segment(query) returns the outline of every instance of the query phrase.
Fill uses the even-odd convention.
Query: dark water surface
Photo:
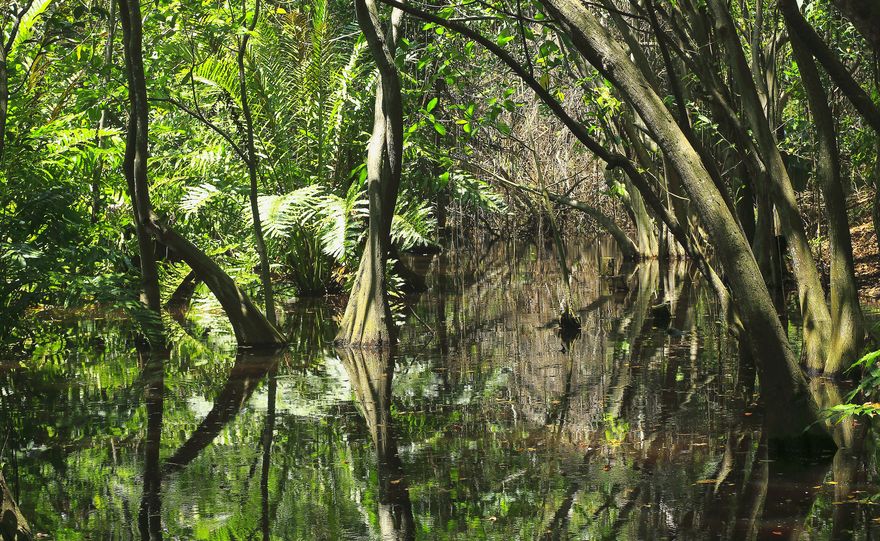
[[[288,305],[284,328],[295,337],[291,349],[273,357],[235,352],[222,319],[202,305],[186,327],[173,326],[177,347],[166,359],[138,355],[130,335],[130,325],[115,313],[43,318],[21,350],[0,360],[0,463],[33,529],[53,539],[445,539],[870,539],[879,537],[874,435],[870,431],[858,456],[829,449],[770,445],[755,387],[755,374],[721,324],[716,303],[691,268],[653,263],[626,270],[597,245],[573,250],[575,305],[581,307],[583,333],[564,342],[552,325],[562,289],[553,254],[531,246],[473,251],[414,261],[426,270],[431,289],[397,310],[404,321],[400,346],[392,353],[336,351],[331,344],[335,312],[324,299]],[[653,307],[670,300],[671,319]],[[191,333],[210,328],[208,338],[193,339]]]

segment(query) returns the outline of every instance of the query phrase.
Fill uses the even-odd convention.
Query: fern
[[[418,202],[400,211],[393,216],[391,231],[392,242],[402,251],[406,251],[418,246],[424,247],[434,244],[431,237],[436,227],[436,222],[434,218],[431,206],[425,202]],[[409,200],[409,197],[401,197],[402,200]]]
[[[35,0],[27,12],[23,15],[19,24],[18,31],[7,54],[7,61],[11,64],[20,46],[32,37],[33,29],[41,15],[49,8],[52,0]]]

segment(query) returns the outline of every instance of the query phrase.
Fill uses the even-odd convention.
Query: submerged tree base
[[[286,340],[282,334],[238,287],[232,278],[225,272],[205,253],[170,227],[153,217],[148,226],[152,234],[160,241],[178,253],[190,267],[198,278],[205,282],[222,306],[233,328],[239,346],[256,347],[277,347],[285,344]]]
[[[0,492],[2,492],[2,503],[0,503],[0,535],[3,541],[30,541],[33,537],[29,526],[25,518],[21,512],[5,482],[2,472],[0,472]]]

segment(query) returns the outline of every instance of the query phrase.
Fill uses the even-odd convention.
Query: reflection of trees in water
[[[586,447],[581,466],[568,474],[568,488],[561,494],[544,493],[537,498],[557,504],[541,512],[549,539],[600,531],[606,539],[625,534],[639,538],[707,531],[723,539],[800,533],[818,491],[802,489],[820,485],[829,467],[821,448],[777,449],[755,402],[755,366],[746,358],[736,363],[739,349],[729,337],[710,293],[692,279],[693,271],[681,263],[646,262],[614,279],[602,275],[603,253],[596,251],[580,258],[575,287],[583,305],[583,335],[563,349],[544,319],[554,312],[553,292],[560,279],[552,257],[535,261],[511,256],[505,272],[462,274],[473,279],[448,282],[453,294],[431,305],[434,314],[424,314],[438,337],[443,388],[450,392],[473,380],[473,372],[510,369],[504,394],[512,403],[513,414],[505,419],[516,427],[525,420],[531,445],[551,445],[560,449]],[[850,452],[835,455],[838,500],[848,493],[848,465],[863,463]],[[833,515],[834,530],[846,530],[853,506],[836,505]],[[609,425],[624,435],[622,444],[610,446],[604,434]],[[655,307],[668,304],[670,318],[658,317]],[[791,483],[780,482],[780,473]],[[484,413],[498,418],[498,411]]]
[[[275,374],[278,360],[277,356],[240,353],[210,411],[186,441],[161,466],[160,456],[165,387],[164,367],[163,360],[157,356],[148,356],[143,363],[144,398],[147,414],[147,423],[144,447],[143,489],[138,517],[138,527],[142,538],[152,540],[162,539],[162,505],[161,498],[163,477],[181,470],[197,458],[201,452],[213,442],[225,426],[235,418],[268,373],[270,377],[269,393],[270,401],[261,441],[263,448],[263,466],[261,472],[261,512],[260,526],[264,540],[269,538],[268,474],[271,444],[274,425]]]
[[[144,390],[144,402],[146,406],[147,416],[146,436],[144,442],[143,490],[138,517],[138,528],[143,539],[154,540],[162,540],[161,509],[161,483],[160,456],[164,401],[164,364],[161,355],[145,355],[142,363],[144,378],[146,382]]]
[[[387,540],[401,540],[414,539],[415,529],[412,507],[406,480],[398,451],[391,414],[392,386],[394,362],[389,351],[375,351],[343,349],[339,351],[372,440],[375,452],[378,484],[378,519],[381,538]]]
[[[164,362],[164,419],[160,363],[150,360],[139,374],[134,362],[119,361],[128,350],[124,342],[106,347],[106,359],[86,349],[90,364],[66,364],[66,356],[13,378],[2,373],[1,414],[13,424],[8,446],[17,450],[30,440],[43,447],[26,456],[24,509],[29,519],[70,511],[70,502],[107,488],[104,469],[82,482],[84,470],[108,460],[102,450],[112,448],[114,464],[137,451],[137,473],[144,472],[140,514],[146,537],[160,535],[160,510],[170,537],[181,530],[177,506],[190,504],[206,517],[222,513],[229,517],[222,526],[205,519],[215,534],[237,537],[331,537],[368,530],[371,523],[390,537],[410,537],[415,519],[424,528],[448,528],[450,537],[472,531],[476,519],[496,529],[532,538],[704,536],[735,539],[819,529],[840,539],[851,529],[864,530],[873,518],[871,506],[835,505],[865,486],[865,463],[855,442],[834,456],[803,465],[802,450],[775,448],[756,405],[754,365],[746,358],[736,363],[737,350],[720,325],[714,302],[685,266],[647,263],[623,270],[600,249],[580,250],[574,274],[584,332],[564,347],[551,323],[557,307],[558,263],[535,247],[470,255],[471,268],[452,262],[448,279],[431,278],[445,293],[427,292],[414,308],[423,321],[407,325],[397,368],[394,431],[391,427],[391,360],[378,357],[342,359],[356,392],[355,404],[339,401],[320,413],[322,421],[275,411],[275,398],[291,393],[318,399],[339,383],[323,366],[278,387],[275,371],[290,379],[294,374],[274,359],[239,356],[233,365],[177,358]],[[294,355],[322,356],[322,315],[317,309],[288,320],[310,338]],[[59,486],[61,504],[33,509],[33,486]],[[81,383],[79,393],[57,393],[72,381],[108,381],[100,366],[113,366],[118,379],[107,387]],[[9,396],[46,396],[36,401],[59,412],[54,418],[24,408]],[[203,419],[180,402],[201,394],[216,397]],[[246,406],[264,380],[268,394],[265,415]],[[820,402],[830,404],[841,398],[839,389],[814,389]],[[104,513],[137,524],[123,495],[124,510]],[[132,417],[122,434],[108,442],[108,429]],[[406,443],[407,472],[404,477],[396,439]],[[76,508],[70,524],[88,524],[87,512]],[[669,303],[669,321],[660,321],[653,307]],[[833,479],[837,484],[822,490],[803,490]],[[158,461],[160,442],[171,457],[163,464]],[[94,415],[96,402],[108,411],[105,419]],[[500,499],[512,507],[508,517],[499,512]],[[224,433],[240,438],[231,444],[216,439]],[[856,441],[844,428],[837,442]],[[59,430],[50,438],[45,427],[57,424]],[[424,378],[413,389],[405,386],[415,377]],[[6,477],[13,488],[20,484],[15,474]],[[137,414],[138,403],[146,405],[147,417]],[[165,483],[151,482],[158,470]],[[91,340],[77,336],[78,348]]]

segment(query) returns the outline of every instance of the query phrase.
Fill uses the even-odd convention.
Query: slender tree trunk
[[[851,239],[844,192],[840,176],[841,167],[833,115],[814,60],[806,46],[789,27],[792,49],[807,96],[816,131],[817,143],[817,176],[822,188],[828,220],[830,245],[830,294],[833,329],[828,357],[824,365],[824,371],[829,374],[837,374],[847,369],[860,355],[864,333],[855,277]]]
[[[273,326],[277,325],[273,288],[271,279],[270,266],[259,212],[258,159],[255,147],[254,128],[253,120],[248,98],[245,58],[250,37],[258,22],[260,11],[260,0],[256,0],[252,20],[247,26],[248,30],[241,39],[240,45],[237,55],[237,60],[241,105],[247,133],[247,166],[249,178],[249,198],[252,216],[255,245],[260,261],[260,275],[264,296],[266,315],[268,322]]]
[[[624,182],[627,189],[628,199],[627,203],[636,229],[637,244],[640,257],[649,259],[658,257],[660,251],[654,223],[647,209],[643,197],[631,180],[626,177]],[[632,146],[638,162],[646,169],[652,168],[653,164],[647,151],[632,123],[632,117],[628,114],[623,114],[621,122],[621,126]]]
[[[759,363],[763,398],[776,404],[784,404],[798,419],[788,419],[787,426],[776,427],[778,437],[795,436],[815,420],[815,405],[810,398],[805,379],[792,352],[754,258],[741,230],[700,159],[661,100],[630,60],[627,53],[583,4],[576,0],[543,0],[544,4],[554,18],[572,38],[574,46],[619,89],[636,110],[652,132],[656,141],[678,172],[695,208],[715,247],[726,274],[750,346]]]
[[[5,146],[7,120],[9,95],[8,78],[7,53],[2,43],[0,43],[0,163],[2,163],[4,154]]]
[[[123,30],[123,41],[129,90],[130,113],[123,168],[127,182],[134,215],[139,251],[142,280],[142,301],[155,315],[156,321],[151,332],[161,334],[160,297],[158,270],[154,244],[147,228],[151,207],[149,196],[147,173],[148,151],[148,109],[142,50],[142,24],[139,0],[118,0],[119,14]],[[151,338],[155,340],[161,339],[156,336]]]
[[[336,338],[337,342],[351,346],[380,347],[391,345],[396,337],[387,294],[385,266],[389,251],[391,223],[396,204],[401,172],[403,125],[401,87],[394,59],[394,52],[398,29],[403,13],[396,9],[392,12],[389,38],[383,32],[374,0],[355,0],[358,21],[378,68],[379,76],[376,93],[373,131],[368,147],[367,164],[369,208],[370,213],[368,236],[346,309]]]
[[[104,69],[107,70],[103,81],[105,92],[109,92],[113,47],[116,24],[116,2],[111,0],[108,18],[108,34],[104,49]],[[104,164],[103,155],[99,155],[94,166],[92,184],[92,205],[90,218],[92,223],[97,223],[102,204],[101,191],[101,179],[103,174]],[[97,147],[102,148],[104,144],[104,138],[101,133],[106,128],[109,113],[106,103],[101,110],[95,141]]]

